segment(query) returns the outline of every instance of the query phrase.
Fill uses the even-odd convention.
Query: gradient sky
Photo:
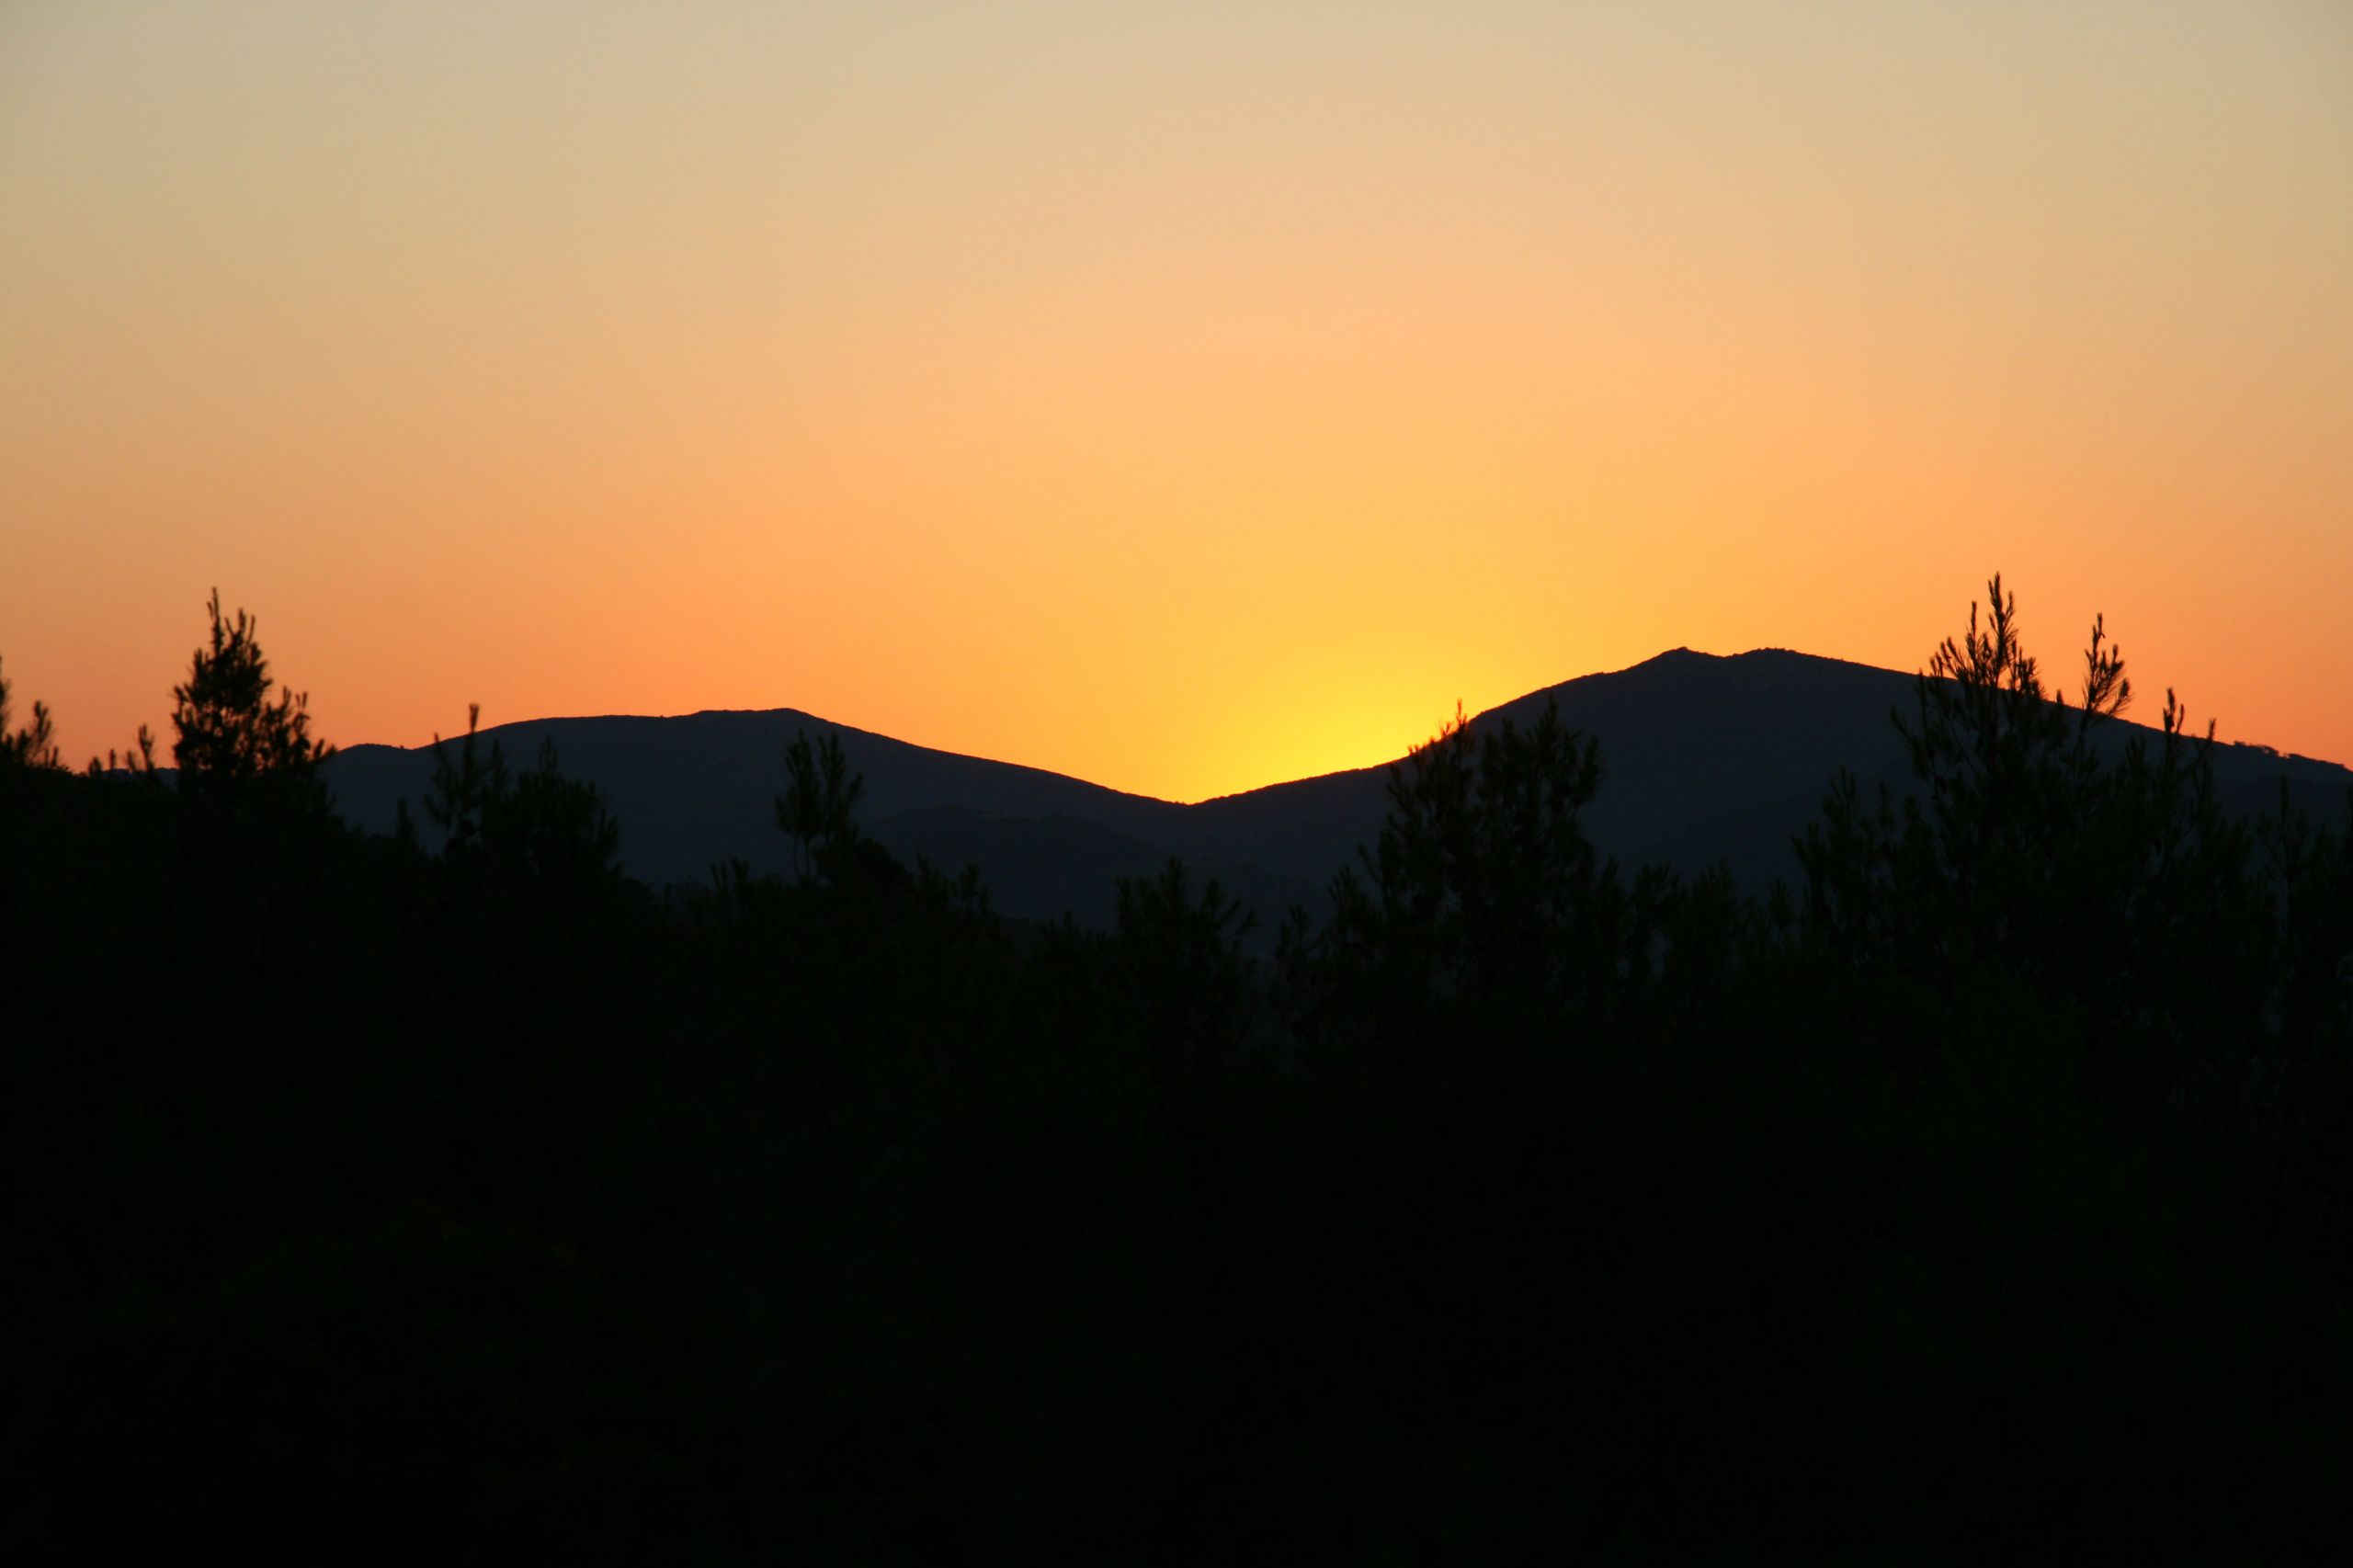
[[[0,5],[0,655],[23,703],[46,698],[74,761],[165,722],[212,586],[260,616],[264,645],[333,741],[414,744],[464,724],[559,714],[792,706],[899,737],[1187,800],[1393,756],[1448,714],[1684,644],[1724,653],[1767,644],[1915,669],[2000,568],[2049,666],[2071,666],[2095,609],[2124,645],[2152,721],[2170,683],[2229,735],[2353,761],[2353,6],[2345,0],[1326,4],[258,4]]]

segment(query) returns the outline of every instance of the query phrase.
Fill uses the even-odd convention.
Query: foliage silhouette
[[[795,841],[797,872],[804,881],[818,873],[820,858],[827,851],[838,852],[858,841],[851,816],[863,786],[862,778],[851,778],[837,735],[826,733],[813,749],[804,730],[797,734],[786,752],[788,789],[776,801],[777,823]]]
[[[479,704],[471,704],[467,733],[454,753],[438,734],[434,741],[435,768],[426,810],[443,840],[443,858],[511,884],[545,886],[573,893],[619,878],[619,829],[593,786],[563,778],[552,743],[544,744],[534,767],[518,774],[509,768],[498,742],[483,750],[479,744]]]
[[[1389,816],[1376,845],[1359,852],[1364,872],[1345,870],[1333,885],[1330,918],[1318,931],[1296,913],[1283,949],[1291,990],[1310,1014],[1347,1030],[1386,1029],[1421,1038],[1437,1014],[1451,1009],[1561,1018],[1582,1029],[1625,1019],[1654,1002],[1665,955],[1677,951],[1677,977],[1696,983],[1695,969],[1717,966],[1695,949],[1723,947],[1733,937],[1730,924],[1683,915],[1729,900],[1728,888],[1714,883],[1689,894],[1667,873],[1646,868],[1628,885],[1582,833],[1577,815],[1601,787],[1598,744],[1567,731],[1551,706],[1525,731],[1505,719],[1475,736],[1459,711],[1436,737],[1391,770]]]
[[[1195,897],[1185,866],[1173,858],[1159,876],[1151,880],[1119,879],[1110,960],[1112,982],[1134,1005],[1157,1052],[1184,1066],[1233,1048],[1249,1033],[1255,1009],[1256,967],[1242,947],[1252,918],[1211,879]]]
[[[478,846],[483,833],[483,818],[490,801],[507,794],[512,785],[501,745],[494,740],[485,753],[479,744],[479,703],[469,705],[469,728],[454,756],[438,732],[433,742],[435,767],[426,807],[427,816],[443,836],[446,852],[467,853]]]
[[[371,838],[318,812],[303,705],[271,696],[249,618],[215,622],[181,698],[200,777],[175,790],[16,765],[0,767],[1,1158],[19,1205],[0,1446],[0,1546],[24,1561],[147,1546],[213,1519],[279,1549],[379,1519],[389,1553],[469,1535],[520,1555],[923,1561],[954,1552],[1196,1562],[1244,1535],[1277,1552],[1381,1559],[2047,1557],[2062,1552],[2321,1559],[2352,1543],[2353,1367],[2344,1356],[2353,1174],[2353,846],[2283,809],[2250,830],[2223,812],[2176,702],[2152,742],[2118,744],[2125,671],[2097,621],[2075,699],[2048,695],[1997,578],[1988,615],[1936,651],[1903,727],[1915,781],[1871,800],[1838,780],[1779,910],[1597,856],[1580,823],[1608,784],[1597,746],[1558,722],[1450,724],[1392,774],[1389,821],[1317,924],[1295,915],[1270,971],[1248,961],[1236,903],[1181,863],[1120,887],[1110,933],[1001,920],[976,875],[904,868],[858,830],[861,787],[835,742],[789,749],[777,809],[796,870],[654,897],[617,873],[611,816],[548,755],[519,773],[477,730],[439,749],[425,824]]]
[[[174,687],[175,758],[182,790],[199,795],[224,793],[269,784],[325,804],[315,786],[317,766],[333,754],[333,748],[310,737],[307,695],[280,687],[276,701],[269,700],[273,682],[256,638],[257,623],[242,608],[233,620],[224,619],[217,589],[207,605],[210,622],[209,645],[196,650],[188,681]]]
[[[4,675],[0,675],[0,766],[56,769],[62,766],[55,740],[52,717],[44,703],[35,700],[28,723],[12,732],[8,727],[12,716],[10,687]]]
[[[2019,640],[2015,603],[1993,578],[1987,629],[1945,643],[1917,684],[1916,715],[1898,720],[1919,788],[1898,805],[1884,789],[1874,809],[1863,808],[1851,775],[1838,779],[1799,851],[1807,871],[1807,938],[1856,962],[1914,973],[1961,997],[1991,973],[2018,979],[2083,1018],[2106,1089],[2148,1100],[2187,1092],[2186,1074],[2229,1073],[2260,1012],[2269,933],[2247,832],[2223,812],[2211,783],[2211,738],[2185,740],[2183,710],[2169,690],[2155,748],[2134,737],[2115,756],[2097,745],[2100,729],[2131,698],[2121,657],[2094,622],[2079,706],[2048,696]]]

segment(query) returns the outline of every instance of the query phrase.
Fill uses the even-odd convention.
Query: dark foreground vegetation
[[[857,835],[854,783],[828,747],[779,756],[779,818],[802,873],[656,896],[614,871],[615,831],[591,790],[466,743],[447,748],[428,820],[369,838],[328,814],[302,702],[273,691],[247,621],[220,621],[180,690],[173,782],[142,744],[129,767],[63,772],[38,710],[0,756],[0,1144],[7,1162],[6,1335],[0,1343],[0,1546],[20,1562],[96,1558],[112,1543],[252,1542],[315,1556],[499,1551],[542,1561],[964,1561],[1017,1549],[1052,1559],[1404,1562],[2321,1558],[2353,1534],[2353,858],[2341,828],[2227,818],[2170,700],[2162,741],[2108,761],[2088,738],[2126,699],[2121,664],[2097,633],[2075,701],[2048,700],[1997,581],[1989,620],[1940,650],[1905,724],[1921,784],[1908,802],[1835,786],[1804,849],[1805,883],[1768,903],[1599,863],[1576,825],[1607,762],[1556,723],[1443,733],[1396,772],[1388,831],[1267,966],[1244,959],[1231,906],[1182,874],[1123,888],[1116,933],[1008,926],[972,881],[901,866]]]

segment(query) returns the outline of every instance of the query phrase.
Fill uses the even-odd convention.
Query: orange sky
[[[1449,713],[1685,644],[1723,653],[1768,644],[1914,669],[1999,567],[2048,665],[2070,666],[2096,608],[2124,645],[2152,719],[2169,682],[2226,734],[2353,761],[2353,6],[2341,0],[1773,4],[1134,5],[17,4],[0,11],[0,655],[20,701],[47,699],[75,761],[165,721],[212,587],[260,615],[264,644],[334,741],[416,743],[465,720],[790,705],[907,739],[1186,800],[1392,756]]]

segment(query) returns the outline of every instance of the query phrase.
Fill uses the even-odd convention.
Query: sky
[[[788,706],[902,738],[1186,801],[1394,757],[1451,714],[1684,645],[1723,654],[1768,645],[1915,670],[2002,571],[2048,669],[2072,667],[2096,611],[2123,647],[2152,722],[2168,684],[2225,735],[2353,762],[2353,6],[2345,0],[2078,0],[1239,4],[595,4],[0,1],[0,668],[79,761],[166,721],[212,591],[258,615],[263,646],[332,742],[417,744],[466,721]]]

